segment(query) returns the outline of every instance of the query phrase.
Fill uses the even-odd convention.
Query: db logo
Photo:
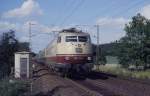
[[[81,44],[78,44],[78,47],[81,47]]]

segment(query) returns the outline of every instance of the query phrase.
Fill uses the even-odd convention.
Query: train
[[[81,74],[87,74],[92,70],[93,66],[93,50],[90,36],[91,35],[86,32],[84,32],[75,28],[71,28],[67,29],[60,30],[56,37],[52,40],[44,50],[40,52],[39,59],[41,61],[49,67],[47,68],[51,68],[50,69],[60,73],[64,76],[64,75]]]

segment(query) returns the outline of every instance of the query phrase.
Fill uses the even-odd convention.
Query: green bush
[[[5,80],[1,80],[0,83],[0,90],[1,88],[0,92],[0,96],[24,96],[24,93],[27,92],[27,83],[26,83],[22,81],[17,81],[19,80],[15,81],[17,80],[13,80],[3,79]]]

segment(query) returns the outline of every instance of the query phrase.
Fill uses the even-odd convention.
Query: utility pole
[[[33,27],[31,26],[36,24],[33,24],[30,22],[29,23],[29,49],[31,53],[32,51],[32,44],[30,43],[32,43],[31,39],[32,35],[31,30],[32,32],[31,28]],[[30,87],[30,91],[32,95],[33,87],[33,79],[31,79]],[[32,71],[33,73],[33,63],[31,69]],[[32,73],[32,75],[31,78],[33,75]],[[31,60],[31,59],[30,58],[30,60]],[[30,62],[30,61],[29,60],[29,62]]]
[[[97,25],[96,24],[97,32],[97,40],[96,53],[96,65],[99,65],[99,57],[100,53],[99,46],[100,45],[99,42],[99,38],[100,40],[99,35],[99,27],[101,26]],[[99,69],[99,68],[98,67],[98,69]]]
[[[33,27],[31,26],[36,24],[33,24],[30,22],[29,23],[29,48],[32,53],[32,44],[30,43],[32,43],[31,39],[32,35],[31,30],[32,32],[31,28]]]
[[[31,46],[31,25],[32,25],[30,21],[29,24],[29,50],[32,51]]]

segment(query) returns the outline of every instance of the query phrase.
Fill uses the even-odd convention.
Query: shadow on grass
[[[101,72],[96,72],[94,71],[90,73],[87,77],[87,78],[94,79],[99,79],[106,80],[110,78],[110,77],[117,78],[117,75],[110,74]]]
[[[97,72],[93,71],[88,74],[84,75],[82,75],[76,74],[71,77],[70,79],[77,80],[86,80],[87,78],[95,80],[96,79],[106,80],[113,77],[113,78],[117,78],[117,75],[110,74],[101,72]]]

